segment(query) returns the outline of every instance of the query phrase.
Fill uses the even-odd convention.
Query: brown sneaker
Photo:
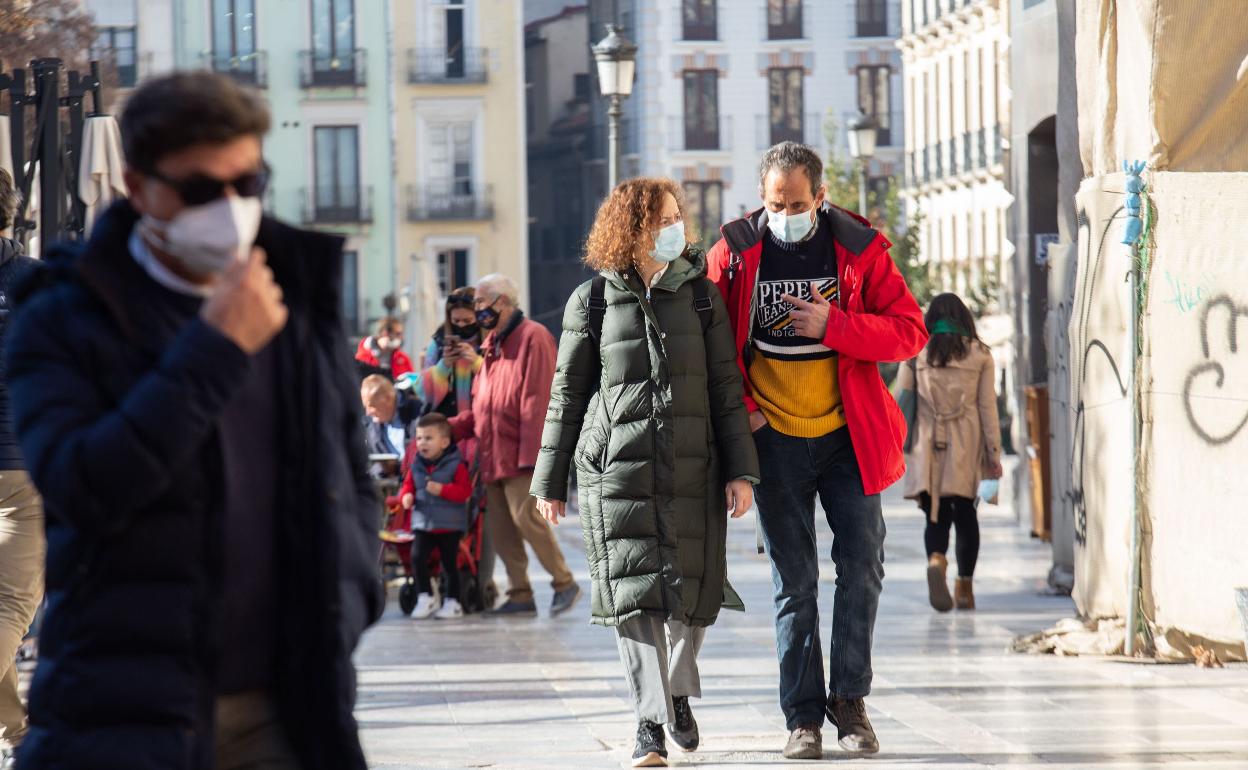
[[[944,554],[934,553],[928,557],[927,577],[929,592],[929,601],[934,610],[941,612],[947,612],[953,609],[954,602],[949,590],[947,580],[947,559]]]
[[[845,699],[833,697],[829,703],[827,713],[829,720],[838,727],[838,743],[844,751],[860,754],[876,754],[879,750],[878,741],[866,713],[864,700],[860,698]]]
[[[957,610],[975,610],[975,600],[973,592],[972,578],[968,577],[957,577],[955,583],[955,590],[954,599]]]
[[[812,724],[799,725],[792,730],[787,743],[783,751],[783,756],[788,759],[823,759],[823,754],[821,726]]]

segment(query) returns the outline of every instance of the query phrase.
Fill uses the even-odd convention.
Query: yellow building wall
[[[521,286],[522,304],[528,293],[525,106],[523,58],[523,21],[521,4],[512,0],[476,0],[465,5],[471,9],[465,22],[466,46],[486,49],[487,76],[484,83],[411,83],[409,79],[409,51],[430,45],[429,14],[442,6],[433,0],[410,0],[392,4],[395,99],[395,168],[399,207],[397,247],[399,284],[409,290],[409,345],[417,355],[443,316],[443,299],[436,284],[436,254],[439,249],[471,245],[470,280],[498,271],[512,277]],[[426,158],[422,158],[422,134],[429,118],[438,118],[474,113],[477,127],[473,140],[474,167],[479,167],[477,184],[492,188],[493,216],[482,219],[412,221],[409,212],[409,187],[427,184]]]

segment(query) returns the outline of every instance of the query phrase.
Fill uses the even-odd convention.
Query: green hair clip
[[[931,334],[937,334],[944,333],[967,337],[971,336],[968,331],[959,324],[949,319],[940,319],[935,322],[930,330]]]

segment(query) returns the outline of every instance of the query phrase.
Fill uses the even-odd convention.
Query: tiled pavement
[[[888,574],[876,629],[874,693],[867,702],[884,750],[874,759],[856,761],[877,770],[918,767],[1095,768],[1248,768],[1248,665],[1217,670],[1009,654],[1004,649],[1014,635],[1043,628],[1075,611],[1069,599],[1041,595],[1048,564],[1047,546],[1031,541],[1004,512],[985,512],[975,613],[934,614],[926,605],[921,514],[892,493],[886,496]],[[544,613],[537,619],[489,620],[476,616],[453,622],[409,622],[392,603],[383,621],[368,634],[358,654],[360,681],[359,716],[371,765],[378,768],[615,768],[626,766],[635,727],[611,630],[590,626],[586,599],[566,616],[551,620],[543,610],[550,597],[547,587],[537,596]],[[692,755],[673,753],[673,765],[721,768],[752,768],[788,764],[779,754],[785,737],[777,703],[770,575],[765,557],[755,555],[752,519],[732,523],[729,545],[731,579],[750,609],[744,614],[725,612],[709,634],[701,658],[704,699],[692,702],[702,730],[702,748]],[[558,527],[570,563],[584,585],[589,579],[574,517]],[[825,557],[824,621],[830,620],[832,574]],[[824,756],[829,761],[852,761],[838,755],[831,740]],[[820,550],[827,554],[831,537],[825,534]]]

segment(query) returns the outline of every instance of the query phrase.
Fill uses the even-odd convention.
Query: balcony
[[[766,150],[775,144],[785,141],[796,141],[817,148],[823,148],[826,144],[823,132],[823,122],[820,115],[816,113],[805,114],[801,129],[783,125],[772,125],[767,114],[756,115],[755,127],[756,149],[760,151]]]
[[[335,87],[364,87],[367,83],[367,52],[363,49],[355,49],[339,56],[325,51],[304,50],[299,52],[300,66],[300,82],[303,89]]]
[[[720,151],[730,149],[733,144],[733,125],[732,116],[720,114],[716,124],[708,127],[686,125],[685,116],[675,116],[670,118],[669,147],[672,152]]]
[[[417,48],[408,50],[408,83],[413,84],[446,84],[485,83],[488,79],[488,48],[461,48],[449,51],[445,48]]]
[[[453,181],[428,183],[423,185],[408,186],[406,190],[407,218],[409,222],[465,220],[489,220],[493,218],[492,185],[474,186],[470,181]]]
[[[268,82],[267,53],[263,51],[254,51],[245,53],[231,55],[206,53],[200,57],[205,68],[231,77],[240,83],[257,88],[267,88]]]
[[[355,185],[336,185],[328,184],[302,190],[303,203],[303,223],[310,225],[326,225],[367,224],[373,222],[373,192],[371,187]]]

